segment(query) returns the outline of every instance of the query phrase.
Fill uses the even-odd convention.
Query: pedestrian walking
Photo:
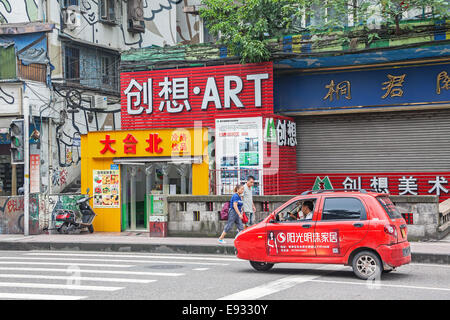
[[[235,223],[237,227],[238,233],[244,229],[243,223],[242,221],[244,213],[242,209],[243,203],[242,196],[244,192],[244,186],[239,184],[235,187],[234,192],[235,192],[231,198],[230,203],[230,208],[228,216],[228,219],[223,232],[219,238],[218,241],[223,244],[226,243],[224,239],[225,235],[230,231]]]
[[[244,185],[243,202],[243,210],[248,219],[248,223],[244,226],[247,227],[254,223],[254,215],[256,211],[256,208],[253,202],[253,190],[252,190],[254,183],[255,179],[252,175],[248,176],[247,181]]]

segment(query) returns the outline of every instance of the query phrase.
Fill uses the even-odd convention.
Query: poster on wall
[[[30,156],[30,160],[29,164],[30,168],[30,193],[39,193],[40,191],[40,155],[38,154],[31,154]]]
[[[216,178],[218,187],[217,194],[232,194],[235,186],[244,183],[250,175],[256,178],[253,190],[254,195],[263,195],[262,177],[263,161],[263,140],[262,117],[245,117],[242,118],[216,119],[216,165],[217,173]]]
[[[120,192],[120,177],[119,170],[93,170],[93,197],[94,208],[119,208],[120,206],[119,196]]]

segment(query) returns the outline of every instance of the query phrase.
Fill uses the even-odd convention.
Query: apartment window
[[[63,7],[66,8],[70,6],[79,6],[79,0],[64,0],[63,3]]]
[[[72,47],[65,47],[65,77],[67,81],[75,82],[79,82],[80,80],[80,53],[79,49]]]
[[[117,23],[117,12],[114,0],[99,0],[98,5],[99,5],[99,9],[100,21],[110,23]]]
[[[112,61],[113,60],[109,57],[105,57],[105,56],[101,58],[101,71],[102,83],[107,85],[111,85],[111,81],[112,71],[114,70],[110,70],[113,68]]]

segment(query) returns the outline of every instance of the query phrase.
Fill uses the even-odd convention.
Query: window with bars
[[[65,57],[65,77],[67,81],[74,82],[78,82],[79,84],[80,78],[80,50],[77,48],[66,46],[64,51]]]

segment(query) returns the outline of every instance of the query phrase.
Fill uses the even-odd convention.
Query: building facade
[[[11,164],[11,160],[8,136],[10,123],[14,119],[23,118],[24,98],[27,97],[30,105],[30,132],[37,131],[40,137],[30,144],[30,168],[31,192],[39,193],[48,198],[53,194],[66,193],[79,193],[81,184],[81,136],[91,132],[121,129],[119,67],[120,55],[123,50],[152,46],[169,46],[181,43],[198,43],[204,38],[203,28],[198,15],[183,12],[185,7],[195,5],[196,1],[173,0],[145,1],[40,0],[36,1],[20,0],[16,1],[6,0],[0,3],[0,182],[0,193],[7,196],[17,194],[18,189],[23,186],[23,164]],[[46,216],[44,223],[48,226],[53,219],[49,203],[45,202],[42,208]]]

